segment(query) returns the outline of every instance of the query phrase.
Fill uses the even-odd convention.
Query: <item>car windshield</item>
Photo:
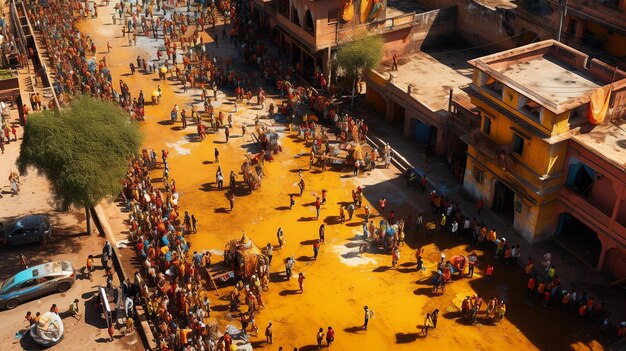
[[[14,277],[11,277],[4,282],[0,288],[0,291],[4,291],[5,289],[6,288],[12,285],[14,281]]]

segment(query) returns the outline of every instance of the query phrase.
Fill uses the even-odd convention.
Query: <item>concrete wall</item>
[[[519,34],[514,23],[509,11],[501,10],[495,11],[479,5],[470,0],[418,0],[419,4],[425,7],[433,9],[438,8],[443,8],[451,6],[457,6],[456,26],[458,35],[470,44],[474,46],[481,46],[486,51],[500,51],[512,48],[517,45],[518,37],[509,38],[514,35]]]

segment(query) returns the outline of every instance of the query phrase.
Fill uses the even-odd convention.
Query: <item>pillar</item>
[[[408,109],[405,109],[404,124],[403,131],[403,135],[406,139],[407,138],[410,136],[411,132],[411,116],[410,118]]]
[[[388,98],[387,100],[386,98],[386,120],[388,123],[392,123],[394,121],[395,103],[395,102]]]
[[[444,155],[445,155],[445,151],[446,145],[444,131],[442,127],[436,127],[437,131],[437,138],[435,148],[435,154],[439,156]]]

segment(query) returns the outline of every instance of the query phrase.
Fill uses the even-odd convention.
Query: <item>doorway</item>
[[[493,211],[513,220],[514,216],[514,210],[515,192],[505,184],[500,181],[496,181],[493,202],[492,207]]]
[[[598,234],[578,219],[569,213],[560,213],[556,235],[560,242],[569,249],[577,254],[583,260],[596,268],[602,249],[602,244],[598,238]]]

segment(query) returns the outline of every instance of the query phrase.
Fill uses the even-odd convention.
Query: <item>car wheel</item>
[[[5,305],[5,308],[8,310],[12,309],[18,306],[20,302],[14,299],[10,299],[12,300],[7,301]]]
[[[70,288],[70,284],[68,283],[60,283],[57,287],[57,291],[60,292],[65,292],[69,290]]]

